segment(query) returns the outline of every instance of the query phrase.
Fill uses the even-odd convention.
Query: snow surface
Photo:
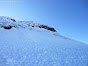
[[[28,27],[26,22],[22,23],[21,22],[13,23],[12,21],[8,20],[6,20],[6,18],[4,19],[0,19],[0,25],[9,25],[9,24],[13,25],[13,24],[19,28],[6,29],[0,28],[0,66],[88,66],[88,45],[74,40],[69,39],[60,35],[56,32],[54,32],[43,29],[35,27],[31,28],[33,27]],[[22,28],[23,27],[25,28]]]

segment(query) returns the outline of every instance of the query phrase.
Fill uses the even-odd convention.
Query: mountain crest
[[[45,29],[49,31],[55,32],[57,31],[53,28],[47,25],[36,23],[32,21],[17,21],[14,19],[8,17],[2,16],[0,16],[0,28],[9,29],[14,28],[12,27],[16,28],[20,28],[18,27],[25,28],[37,28],[42,29],[40,28]]]

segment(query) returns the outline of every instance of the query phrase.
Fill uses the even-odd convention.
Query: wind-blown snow
[[[56,32],[54,32],[43,29],[35,27],[35,28],[24,26],[27,27],[26,29],[22,28],[26,23],[25,24],[20,22],[17,23],[12,23],[16,26],[20,28],[18,28],[6,29],[0,28],[0,66],[88,66],[88,46],[87,44],[83,44],[83,43],[72,40],[64,37],[60,35]],[[3,25],[5,25],[1,22],[4,21],[0,19],[0,24]],[[6,24],[7,24],[7,21],[3,22]],[[21,27],[17,26],[20,24]],[[11,23],[10,20],[9,22]]]

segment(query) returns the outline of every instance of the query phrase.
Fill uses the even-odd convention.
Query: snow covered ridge
[[[54,32],[55,32],[57,31],[53,28],[43,24],[36,23],[32,21],[17,21],[14,19],[7,17],[2,17],[1,15],[0,20],[0,28],[9,29],[14,28],[12,27],[17,28],[21,27],[24,28],[41,28]]]
[[[58,33],[51,30],[50,29],[51,27],[48,28],[48,26],[37,23],[30,21],[17,21],[11,18],[7,17],[0,17],[0,66],[88,66],[88,45],[77,41],[71,40],[68,39],[58,34]]]

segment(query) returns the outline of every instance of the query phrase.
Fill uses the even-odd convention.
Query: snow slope
[[[35,23],[30,21],[28,22],[23,22],[19,21],[13,22],[9,17],[9,21],[7,18],[8,17],[0,17],[0,18],[4,18],[5,19],[0,19],[0,66],[88,66],[88,45],[74,40],[69,39],[60,35],[56,32],[51,31],[41,28],[35,27],[37,26],[33,27],[32,28],[33,24],[40,25],[39,23]],[[8,25],[15,26],[17,27],[13,27],[10,29],[5,29],[1,26],[10,26]],[[26,25],[29,24],[30,24],[30,26]]]

